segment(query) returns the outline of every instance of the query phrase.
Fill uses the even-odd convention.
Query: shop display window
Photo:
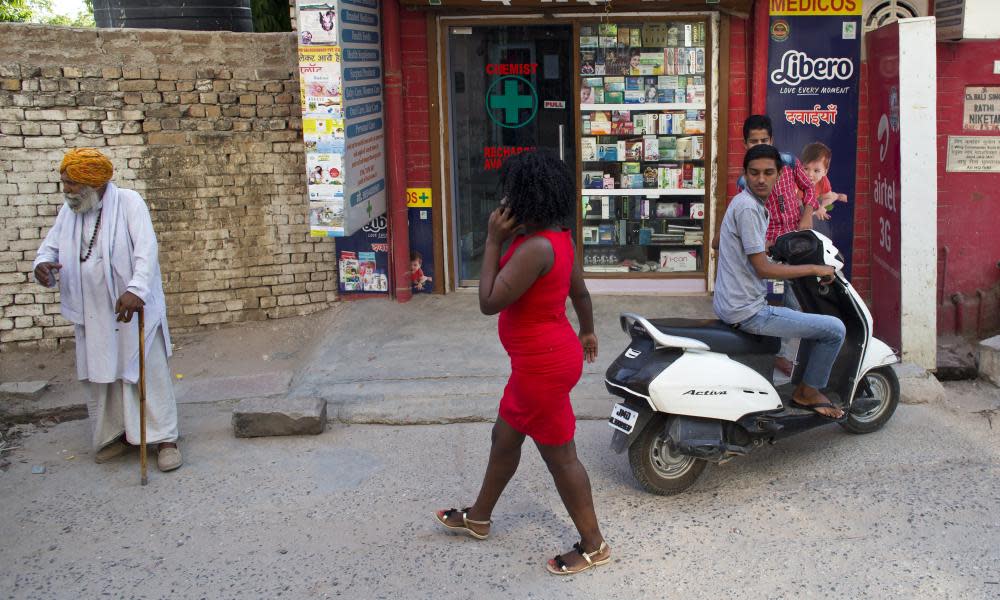
[[[701,273],[704,268],[706,228],[707,183],[706,116],[707,62],[706,21],[667,21],[621,20],[614,22],[582,23],[578,26],[580,135],[579,156],[581,199],[580,237],[585,273]]]

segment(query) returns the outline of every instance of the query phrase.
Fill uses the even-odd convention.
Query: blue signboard
[[[345,116],[348,120],[371,115],[381,113],[382,109],[382,102],[370,102],[363,104],[359,104],[347,107],[345,111]]]
[[[344,88],[343,96],[345,101],[349,101],[371,97],[381,96],[382,88],[380,84],[371,84],[373,85],[353,86],[348,86]]]
[[[824,193],[819,203],[825,204],[829,220],[814,218],[814,228],[832,238],[846,260],[845,274],[850,278],[854,225],[860,64],[860,1],[837,14],[811,15],[796,14],[794,10],[771,11],[768,74],[767,112],[774,125],[774,143],[780,150],[794,155],[801,160],[817,191]]]
[[[346,126],[346,138],[352,138],[357,137],[381,130],[383,125],[383,120],[380,118],[370,120]]]
[[[380,58],[379,50],[373,49],[345,48],[342,51],[342,61],[346,63],[357,62],[377,62]]]
[[[352,29],[343,29],[341,33],[343,42],[363,43],[374,44],[379,44],[380,37],[378,32]]]
[[[378,15],[375,13],[369,13],[364,11],[360,11],[348,9],[341,9],[341,19],[343,23],[355,25],[362,25],[374,27],[378,25]]]
[[[353,81],[373,79],[381,79],[381,69],[378,67],[355,67],[353,68],[346,68],[343,72],[343,79],[346,81]]]

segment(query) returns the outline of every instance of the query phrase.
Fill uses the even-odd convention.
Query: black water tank
[[[252,32],[253,28],[250,4],[250,0],[93,0],[95,24],[99,27],[122,28],[157,28],[186,30]]]

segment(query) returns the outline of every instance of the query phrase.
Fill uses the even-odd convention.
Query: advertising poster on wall
[[[341,49],[335,46],[319,47],[304,47],[299,47],[300,98],[304,113],[312,115],[325,116],[338,119],[342,118],[342,94]]]
[[[783,152],[793,154],[802,162],[818,194],[824,210],[814,220],[814,229],[831,237],[846,259],[845,274],[851,276],[854,219],[857,136],[858,120],[862,0],[843,0],[839,9],[811,10],[806,3],[789,3],[772,0],[770,14],[767,111],[773,122],[775,145]]]
[[[344,193],[343,188],[343,158],[341,154],[335,153],[328,154],[311,152],[306,155],[309,192],[310,200],[329,200],[338,199],[343,200]]]
[[[317,201],[310,201],[310,231],[323,233],[330,232],[334,233],[343,231],[343,200],[338,201],[327,202]]]
[[[298,2],[298,10],[297,25],[299,33],[299,45],[319,45],[332,46],[338,43],[337,7],[335,2],[324,3],[308,2]]]
[[[900,110],[899,41],[898,26],[888,26],[870,33],[866,38],[870,63],[869,78],[869,90],[871,122],[869,135],[873,145],[872,170],[873,202],[871,206],[872,286],[872,311],[874,318],[875,335],[894,348],[901,348],[901,254],[897,236],[901,225],[899,206],[901,201]]]
[[[341,276],[339,284],[340,292],[354,294],[387,294],[389,287],[388,273],[389,247],[387,239],[387,221],[384,215],[374,219],[355,234],[337,239],[337,251]],[[345,279],[344,274],[349,275]]]
[[[310,231],[312,236],[325,237],[339,237],[344,235],[343,132],[343,120],[318,117],[303,117],[303,134],[306,153],[306,167],[307,189],[310,205]],[[321,215],[328,217],[320,220]]]
[[[337,119],[324,117],[304,116],[303,121],[303,136],[306,153],[343,154],[345,147],[344,134],[344,123],[342,119]]]
[[[342,75],[341,48],[336,45],[339,34],[336,21],[336,3],[314,3],[300,0],[297,4],[297,21],[300,33],[298,51],[301,108],[303,117],[303,140],[306,153],[306,179],[309,202],[310,234],[315,237],[339,237],[345,235],[344,184],[343,169],[345,145],[344,124],[342,110]]]
[[[408,271],[412,293],[428,293],[434,291],[434,249],[433,226],[431,213],[433,206],[431,188],[408,188],[406,192],[409,222],[409,239],[411,251]]]

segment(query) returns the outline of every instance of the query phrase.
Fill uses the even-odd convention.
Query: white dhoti
[[[93,447],[95,451],[114,441],[124,432],[129,443],[135,445],[140,444],[139,386],[120,379],[111,383],[86,382],[90,395],[88,413],[93,422]],[[147,341],[151,346],[146,358],[146,443],[174,442],[178,439],[177,412],[171,375],[169,371],[161,328],[157,328],[155,338]]]

